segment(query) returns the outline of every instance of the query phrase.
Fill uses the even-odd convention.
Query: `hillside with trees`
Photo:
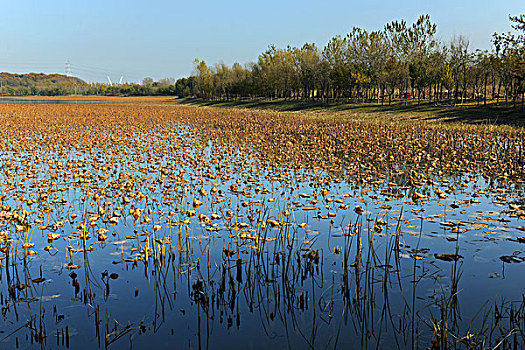
[[[24,74],[0,73],[0,95],[9,96],[27,96],[31,95],[38,96],[88,95],[105,96],[172,96],[180,94],[184,94],[188,95],[191,92],[186,90],[187,86],[187,79],[181,79],[177,82],[172,78],[166,78],[155,81],[149,77],[144,78],[141,84],[135,83],[115,84],[93,83],[89,84],[79,78],[75,77],[58,74],[30,73]]]
[[[89,85],[79,78],[58,74],[31,73],[23,74],[14,74],[3,72],[0,75],[0,94],[5,95],[62,95],[75,93],[76,90],[83,90]]]

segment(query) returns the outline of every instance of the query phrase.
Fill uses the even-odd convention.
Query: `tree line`
[[[387,23],[382,30],[370,31],[355,27],[346,36],[336,35],[322,49],[312,42],[299,47],[278,48],[271,44],[265,52],[260,54],[257,61],[243,65],[235,63],[230,67],[223,63],[210,66],[203,60],[195,59],[195,71],[192,76],[177,80],[175,90],[178,96],[195,96],[212,100],[231,100],[251,98],[361,102],[391,103],[395,101],[413,99],[432,102],[446,101],[452,104],[473,100],[485,104],[490,100],[512,102],[523,101],[525,90],[525,15],[509,16],[514,33],[495,33],[492,37],[492,50],[472,50],[465,36],[457,36],[446,42],[441,42],[436,36],[437,26],[431,22],[429,15],[422,15],[411,26],[404,20]]]
[[[148,77],[140,83],[111,85],[98,83],[88,84],[80,80],[72,82],[70,78],[58,75],[29,74],[25,75],[0,75],[0,95],[110,95],[131,96],[174,95],[182,97],[194,96],[211,100],[270,99],[335,102],[371,102],[381,104],[412,100],[455,104],[473,100],[480,104],[493,100],[516,104],[520,100],[523,109],[525,86],[525,14],[517,16],[509,16],[514,32],[493,33],[491,50],[471,50],[469,41],[463,36],[457,36],[446,42],[442,42],[436,37],[437,25],[431,22],[429,15],[422,15],[412,25],[403,20],[388,23],[381,30],[371,31],[355,27],[347,35],[335,35],[322,49],[313,43],[306,43],[301,47],[279,48],[273,45],[259,55],[257,61],[244,64],[234,63],[231,67],[223,63],[209,65],[203,60],[195,59],[193,75],[179,79],[167,78],[156,81]]]
[[[141,84],[135,83],[116,84],[112,85],[100,83],[96,83],[88,84],[78,79],[78,81],[55,81],[33,82],[26,79],[21,79],[21,81],[14,81],[11,79],[3,79],[0,75],[0,95],[19,96],[54,96],[77,95],[119,96],[174,96],[179,95],[179,91],[176,90],[177,84],[173,78],[165,78],[156,82],[151,78],[145,78]],[[184,89],[180,89],[180,93],[184,93]]]

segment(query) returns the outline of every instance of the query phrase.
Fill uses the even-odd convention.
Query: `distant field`
[[[173,101],[176,97],[158,96],[99,96],[93,95],[89,96],[79,95],[71,95],[67,96],[0,96],[0,100],[17,100],[40,101],[44,100],[49,101],[95,101],[128,101],[145,101],[160,102]]]

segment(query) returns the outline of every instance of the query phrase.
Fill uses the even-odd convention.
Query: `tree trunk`
[[[404,86],[404,93],[403,97],[404,99],[404,103],[405,107],[407,106],[408,94],[408,79],[409,78],[405,79]]]
[[[486,106],[487,100],[487,82],[488,78],[489,77],[485,76],[484,85],[484,106]]]

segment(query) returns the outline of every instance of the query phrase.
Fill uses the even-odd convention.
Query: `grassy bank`
[[[391,105],[369,104],[339,104],[319,102],[310,102],[275,100],[252,100],[230,101],[211,101],[195,98],[183,98],[175,100],[180,104],[185,105],[262,110],[285,112],[302,112],[345,117],[366,117],[400,120],[414,120],[433,121],[449,123],[482,124],[525,126],[525,113],[515,109],[511,104],[498,103],[491,101],[485,106],[471,103],[453,106],[446,104],[423,103],[419,104],[415,101],[408,103],[398,102]]]

